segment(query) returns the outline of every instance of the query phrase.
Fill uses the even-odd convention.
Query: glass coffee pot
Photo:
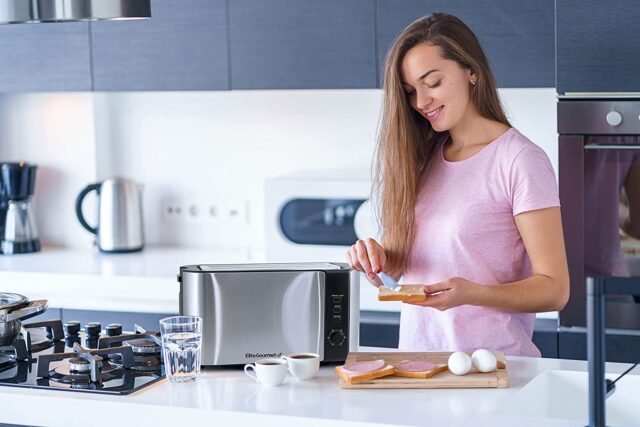
[[[36,171],[37,166],[21,162],[0,163],[0,254],[12,254],[36,252],[40,250],[40,242],[35,220],[32,197],[34,192]]]

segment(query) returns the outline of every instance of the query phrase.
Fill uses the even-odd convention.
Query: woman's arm
[[[414,304],[431,307],[442,310],[465,304],[493,307],[504,310],[519,312],[540,312],[561,310],[567,303],[569,296],[569,278],[561,219],[560,208],[554,207],[521,213],[514,218],[532,265],[532,275],[524,280],[511,283],[491,285],[479,285],[462,278],[453,278],[431,285],[425,285],[426,293],[444,292],[428,296],[426,301]]]

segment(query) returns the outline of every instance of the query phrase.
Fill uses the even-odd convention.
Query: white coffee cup
[[[313,353],[296,353],[284,357],[288,363],[289,371],[296,379],[303,380],[308,380],[314,377],[318,372],[320,365],[320,355]]]
[[[287,374],[288,368],[286,360],[278,358],[259,359],[253,364],[246,364],[244,367],[245,374],[252,378],[257,382],[269,387],[280,385],[284,380]],[[249,370],[253,370],[255,374],[250,373]]]

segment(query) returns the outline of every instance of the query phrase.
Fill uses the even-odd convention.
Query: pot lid
[[[64,22],[125,19],[142,19],[151,17],[150,0],[26,0],[0,0],[0,24],[38,23],[55,22]]]
[[[24,296],[19,294],[11,293],[0,292],[0,310],[15,309],[23,306],[28,303],[28,299]]]

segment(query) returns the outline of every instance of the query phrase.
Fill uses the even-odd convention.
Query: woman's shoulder
[[[542,156],[546,158],[547,156],[544,150],[516,129],[517,128],[510,128],[502,135],[500,143],[497,148],[497,153],[501,159],[509,163],[513,163],[518,159],[522,160],[528,158],[538,158]]]

